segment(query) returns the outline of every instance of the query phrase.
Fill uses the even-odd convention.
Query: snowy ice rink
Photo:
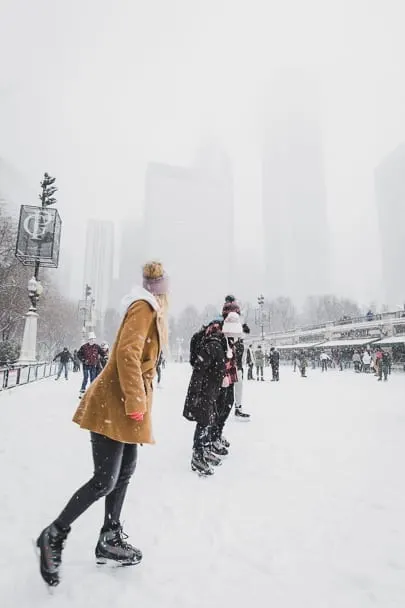
[[[245,408],[253,414],[250,424],[230,419],[225,434],[232,443],[230,455],[211,479],[199,479],[189,468],[193,427],[181,415],[189,372],[188,365],[172,365],[166,372],[162,390],[156,390],[154,407],[156,446],[140,447],[139,468],[130,487],[123,520],[131,541],[143,550],[144,562],[136,568],[96,569],[93,552],[102,520],[102,503],[96,504],[76,523],[65,547],[62,583],[51,598],[40,577],[31,541],[57,514],[74,490],[93,473],[88,434],[71,423],[80,383],[78,374],[66,382],[51,379],[0,394],[0,526],[0,608],[127,608],[353,608],[405,606],[405,500],[404,477],[405,451],[405,375],[394,374],[386,385],[371,377],[345,372],[309,372],[309,379],[302,379],[290,369],[282,368],[280,384],[245,383]]]

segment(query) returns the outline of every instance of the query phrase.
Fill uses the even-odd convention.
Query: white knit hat
[[[240,319],[240,315],[235,312],[230,312],[227,316],[223,324],[223,334],[229,337],[239,338],[243,336],[243,331],[242,324]]]

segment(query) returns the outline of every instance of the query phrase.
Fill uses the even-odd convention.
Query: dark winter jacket
[[[247,355],[246,360],[248,366],[253,366],[254,364],[254,359],[252,349],[249,347],[247,351]]]
[[[244,348],[244,344],[242,340],[237,340],[235,344],[236,364],[238,370],[243,370],[243,362]]]
[[[271,352],[270,357],[270,363],[272,367],[278,367],[279,365],[280,359],[280,355],[278,351],[276,350],[275,350]]]
[[[69,360],[72,360],[73,362],[73,358],[71,354],[68,350],[63,350],[54,357],[54,361],[58,359],[60,360],[60,362],[64,364],[69,362]]]
[[[95,344],[85,343],[87,344],[82,345],[78,351],[78,356],[80,360],[84,365],[93,366],[97,366],[99,362],[99,357],[103,357],[103,351],[99,345]]]
[[[198,359],[195,364],[189,386],[184,408],[183,415],[188,420],[197,422],[204,426],[212,424],[216,410],[216,402],[219,396],[225,373],[226,348],[224,345],[223,333],[219,332],[204,336],[201,343],[198,355]]]

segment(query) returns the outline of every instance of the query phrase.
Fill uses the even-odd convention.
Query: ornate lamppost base
[[[36,362],[36,352],[37,330],[38,314],[34,310],[30,309],[25,317],[25,322],[23,338],[20,357],[18,363],[21,365],[31,364]]]

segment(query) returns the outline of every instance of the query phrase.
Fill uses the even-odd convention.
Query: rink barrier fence
[[[41,379],[56,375],[59,367],[59,364],[55,362],[45,362],[36,364],[8,367],[0,367],[0,391],[31,383]]]

